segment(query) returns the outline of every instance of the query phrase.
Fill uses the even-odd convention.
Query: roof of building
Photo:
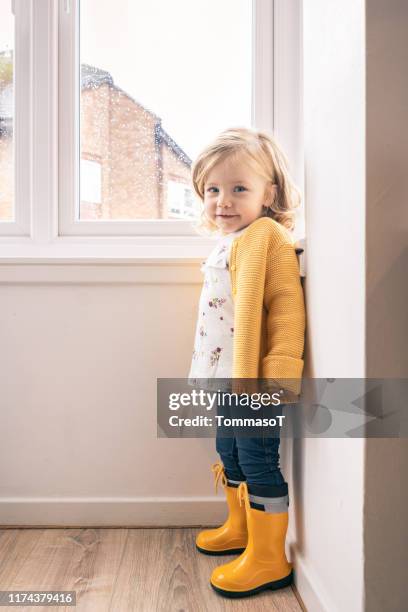
[[[155,127],[155,134],[156,142],[163,142],[172,150],[179,160],[183,162],[190,167],[192,163],[192,161],[173,139],[169,135],[162,127],[161,123],[157,123]]]

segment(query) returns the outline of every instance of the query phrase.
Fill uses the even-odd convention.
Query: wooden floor
[[[271,591],[240,600],[228,600],[215,593],[209,585],[209,578],[213,568],[235,557],[215,557],[199,554],[195,548],[195,535],[199,529],[157,529],[95,528],[45,529],[39,528],[21,529],[0,529],[0,590],[76,590],[77,607],[10,607],[1,607],[1,610],[55,610],[101,612],[107,611],[128,612],[184,611],[201,612],[213,612],[225,610],[297,612],[302,610],[291,587],[275,591]]]

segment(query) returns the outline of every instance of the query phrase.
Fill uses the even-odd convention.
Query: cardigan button
[[[230,268],[232,271],[236,270],[236,265],[234,264],[232,264]]]

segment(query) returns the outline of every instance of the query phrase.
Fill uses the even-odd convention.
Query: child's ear
[[[266,188],[266,196],[267,200],[266,201],[268,205],[272,204],[276,197],[277,193],[277,189],[278,187],[276,183],[271,183],[273,182],[269,181]]]

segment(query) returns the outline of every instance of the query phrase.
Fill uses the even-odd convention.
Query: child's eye
[[[245,187],[241,185],[237,185],[236,187],[242,189],[242,190],[246,190],[246,188]],[[206,190],[210,192],[211,192],[212,189],[219,189],[215,187],[210,187]]]

